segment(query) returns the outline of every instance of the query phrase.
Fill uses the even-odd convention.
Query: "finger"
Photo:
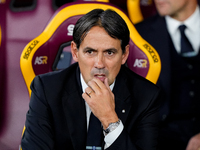
[[[100,86],[101,89],[105,89],[108,90],[109,92],[112,92],[108,83],[108,78],[105,78],[104,83],[103,82],[101,82],[101,80],[98,81],[98,83]],[[100,82],[99,82],[100,81]]]
[[[87,93],[86,91],[86,94],[91,98],[92,91],[93,93],[94,91],[92,89],[91,91]]]
[[[95,91],[101,90],[102,86],[103,83],[98,79],[95,78],[93,79],[92,80],[88,82],[88,86],[94,91],[97,92]]]
[[[90,97],[91,97],[91,95],[94,91],[91,87],[87,87],[85,90],[85,94]]]
[[[87,94],[85,92],[84,94],[83,92],[82,97],[86,102],[88,98],[89,98]]]
[[[112,90],[111,90],[109,85],[108,82],[108,78],[105,78],[104,84],[101,80],[97,79],[99,78],[94,78],[94,80],[100,89],[102,90],[105,89],[103,90],[108,90],[110,94],[111,92],[112,94]],[[93,89],[97,92],[99,90],[97,89]],[[94,88],[93,86],[92,88]]]
[[[90,101],[92,97],[92,93],[89,94],[85,92],[86,93],[82,93],[82,97],[87,103],[91,103],[88,101]]]
[[[106,78],[104,82],[106,87],[108,87],[106,88],[110,90],[108,91],[111,91],[110,87],[108,83],[108,78]]]

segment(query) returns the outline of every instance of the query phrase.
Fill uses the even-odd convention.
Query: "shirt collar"
[[[195,32],[199,29],[200,23],[200,18],[199,20],[200,16],[200,10],[198,5],[195,11],[188,19],[183,22],[187,27],[187,28],[193,32]]]
[[[185,24],[189,30],[193,31],[191,32],[196,32],[198,29],[200,25],[200,11],[199,6],[197,6],[195,11],[189,18],[182,22],[179,21],[170,17],[171,16],[167,16],[165,17],[168,30],[171,35],[172,35],[176,32],[178,28],[181,24]]]

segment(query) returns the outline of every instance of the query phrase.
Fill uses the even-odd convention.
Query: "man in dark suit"
[[[160,112],[160,118],[161,122],[160,127],[159,148],[162,150],[168,149],[183,150],[185,149],[190,150],[197,150],[200,146],[200,80],[200,56],[199,52],[200,44],[200,14],[199,7],[196,0],[154,0],[159,14],[147,19],[140,23],[135,25],[136,28],[142,37],[155,48],[161,57],[162,67],[160,76],[157,84],[161,87],[163,94],[162,102]],[[184,35],[180,28],[185,27]],[[189,51],[191,52],[184,52],[184,49]],[[184,42],[185,39],[188,42]]]
[[[32,93],[28,112],[26,117],[25,130],[22,137],[21,146],[23,150],[40,150],[55,149],[59,150],[64,149],[72,150],[97,149],[101,149],[101,146],[96,148],[96,145],[88,145],[89,132],[92,127],[90,123],[90,115],[96,116],[100,122],[100,133],[104,134],[102,141],[102,149],[113,150],[134,150],[138,149],[147,150],[156,150],[158,132],[159,92],[159,88],[155,85],[142,77],[134,73],[126,67],[124,65],[127,59],[129,52],[129,30],[124,20],[115,12],[111,10],[107,10],[95,9],[78,20],[75,26],[73,34],[73,41],[71,44],[71,50],[73,58],[77,62],[65,70],[37,76],[33,81],[31,85]],[[101,136],[96,136],[90,142],[96,141]],[[98,125],[96,129],[92,131],[95,133],[98,129]]]

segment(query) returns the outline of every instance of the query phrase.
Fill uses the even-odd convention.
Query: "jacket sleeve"
[[[160,90],[157,90],[154,94],[152,98],[149,98],[147,94],[146,97],[149,101],[145,106],[145,107],[142,106],[143,109],[139,108],[142,111],[140,111],[136,122],[132,121],[131,122],[132,116],[132,114],[130,114],[128,120],[129,120],[127,125],[125,122],[124,129],[120,135],[112,145],[108,148],[105,150],[156,150],[157,148],[158,128],[158,122],[160,102]]]
[[[40,79],[41,78],[36,76],[31,85],[31,90],[32,90],[30,102],[29,107],[29,109],[26,115],[25,129],[23,134],[22,137],[21,144],[22,150],[51,150],[54,148],[54,144],[52,126],[51,117],[48,106],[48,102],[46,101],[44,89],[42,83]]]

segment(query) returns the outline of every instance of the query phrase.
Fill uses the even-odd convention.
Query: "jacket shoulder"
[[[147,25],[152,25],[150,24],[154,23],[161,18],[158,14],[152,16],[148,18],[147,18],[144,20],[134,25],[136,28],[137,29],[139,29],[143,27],[148,28],[149,26]]]
[[[56,71],[40,75],[36,76],[32,82],[31,85],[31,90],[34,92],[42,92],[42,91],[47,95],[45,96],[51,95],[49,96],[59,94],[59,92],[64,91],[62,90],[68,87],[66,86],[69,86],[71,90],[72,88],[70,87],[75,87],[76,77],[76,72],[78,68],[78,65],[76,64],[74,64],[72,65],[66,69],[60,71]]]
[[[78,65],[76,64],[74,64],[69,67],[63,70],[60,70],[47,73],[46,74],[38,75],[38,79],[39,77],[43,83],[44,82],[46,84],[51,84],[56,83],[63,82],[63,80],[66,80],[71,78],[71,76],[75,76]]]
[[[137,87],[137,89],[143,89],[144,92],[146,89],[149,90],[155,90],[155,91],[159,90],[159,87],[155,84],[143,77],[137,74],[128,68],[124,66],[122,69],[122,71],[126,77],[127,82],[126,80],[126,82],[129,87]]]

